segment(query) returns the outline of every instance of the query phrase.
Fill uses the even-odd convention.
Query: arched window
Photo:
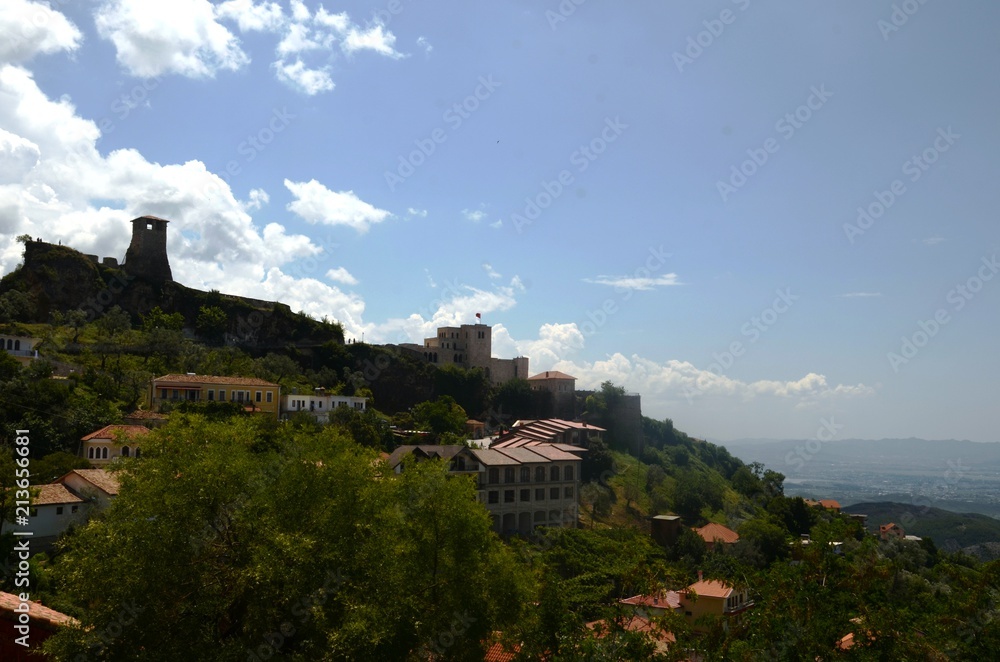
[[[555,481],[559,481],[559,466],[553,466],[550,470],[550,480],[554,482]]]
[[[134,456],[136,459],[140,458],[141,454],[141,449],[137,447],[135,450]]]
[[[128,445],[122,447],[121,452],[121,456],[124,457],[130,457],[130,449]]]
[[[109,448],[105,447],[101,450],[101,459],[108,459],[108,449]]]
[[[567,466],[564,470],[564,480],[568,481],[573,480],[573,466]]]
[[[536,482],[545,482],[545,468],[541,466],[536,468],[536,474],[535,478]]]
[[[88,459],[94,459],[94,448],[89,446],[88,451]]]
[[[20,341],[19,339],[14,341],[14,350],[20,350]]]
[[[10,339],[8,339],[7,342],[7,349],[9,350],[13,349],[13,341]]]

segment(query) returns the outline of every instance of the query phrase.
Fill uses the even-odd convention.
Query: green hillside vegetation
[[[870,532],[877,533],[881,524],[893,522],[901,525],[907,535],[932,538],[939,547],[954,550],[984,543],[1000,541],[1000,520],[976,513],[956,513],[932,507],[892,502],[869,502],[857,504],[844,508],[844,512],[868,515],[867,525]]]

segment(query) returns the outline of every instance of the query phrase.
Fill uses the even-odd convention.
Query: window
[[[495,490],[488,492],[488,504],[499,504],[499,492]]]
[[[515,490],[505,490],[504,495],[504,503],[514,503],[515,499]]]
[[[536,468],[535,475],[536,473],[535,480],[537,482],[545,482],[545,467],[540,466]]]
[[[530,476],[531,472],[529,467],[522,467],[520,473],[520,482],[526,483],[530,482]]]
[[[77,505],[73,505],[72,507],[71,505],[71,514],[74,514],[78,512],[78,507]]]
[[[255,394],[255,402],[262,402],[262,392],[260,391],[256,391]]]
[[[530,502],[530,489],[520,489],[520,502]]]
[[[566,466],[564,469],[564,480],[569,481],[573,480],[574,471],[573,466]]]
[[[141,453],[141,449],[137,447],[135,450],[134,456],[137,460],[140,457]]]
[[[574,488],[569,486],[564,488],[564,498],[565,498],[569,499],[574,497]]]
[[[108,459],[108,449],[109,448],[105,447],[102,449],[102,459]]]
[[[94,459],[94,448],[89,446],[88,451],[88,459]]]
[[[543,501],[545,496],[545,488],[537,488],[535,491],[535,501]]]
[[[130,456],[130,450],[129,446],[123,446],[121,450],[121,456],[126,458]]]
[[[273,392],[269,391],[266,392],[265,401],[268,403],[272,403],[273,399]]]
[[[557,487],[552,487],[554,488],[550,488],[550,499],[553,500],[557,500],[560,498],[559,493],[559,488]]]
[[[225,402],[226,400],[226,391],[224,390],[220,390],[219,393],[219,401],[221,402]]]
[[[559,481],[559,475],[560,475],[558,466],[554,466],[550,468],[550,479],[553,483]]]
[[[209,389],[207,392],[207,400],[210,401],[214,401],[215,397],[215,393],[214,389]]]
[[[64,510],[63,506],[57,506],[56,509],[56,515],[62,515]]]
[[[489,471],[488,483],[492,485],[499,483],[499,468],[490,468]]]
[[[504,470],[504,482],[509,484],[515,482],[515,471],[513,467],[506,467]]]

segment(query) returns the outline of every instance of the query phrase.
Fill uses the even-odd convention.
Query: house
[[[578,446],[586,446],[592,440],[601,440],[606,429],[583,422],[570,421],[562,419],[551,418],[534,420],[517,420],[508,432],[500,436],[491,444],[490,448],[518,447],[535,445],[539,443],[554,444],[564,444]]]
[[[75,494],[102,507],[106,507],[119,493],[120,484],[117,476],[103,469],[74,469],[57,479],[56,482],[63,485]]]
[[[666,590],[652,595],[638,595],[619,600],[619,604],[633,608],[636,615],[646,618],[661,616],[667,613],[679,611],[681,608],[680,593]]]
[[[546,371],[528,378],[528,382],[532,390],[552,393],[553,412],[556,416],[572,418],[576,416],[576,397],[575,386],[576,378],[560,371]]]
[[[326,393],[324,388],[315,389],[314,394],[291,394],[283,396],[281,400],[281,412],[283,417],[302,412],[308,413],[321,423],[329,423],[329,416],[337,407],[347,407],[359,411],[365,411],[367,407],[367,398],[363,397],[330,394]]]
[[[39,602],[29,600],[23,604],[17,595],[0,591],[0,660],[7,662],[40,662],[52,658],[39,652],[41,644],[61,628],[79,626],[79,620],[45,606]],[[20,617],[26,609],[30,620],[30,634],[28,638],[29,647],[22,646],[15,641],[24,634],[14,627],[20,623]]]
[[[905,539],[905,533],[902,527],[895,523],[891,522],[886,524],[880,525],[879,530],[879,535],[882,540],[887,540],[891,538]]]
[[[100,467],[105,466],[119,457],[140,457],[140,439],[149,433],[149,428],[139,425],[109,425],[85,436],[81,439],[80,456],[89,460],[93,466]]]
[[[825,499],[815,500],[807,498],[804,501],[806,505],[810,507],[831,510],[836,513],[840,513],[841,509],[839,502],[833,499]]]
[[[69,527],[81,523],[85,520],[88,503],[85,499],[69,490],[65,485],[57,483],[37,486],[31,499],[30,516],[30,527],[35,543],[42,547],[51,543]],[[0,533],[6,533],[18,529],[10,522],[4,522],[0,528]]]
[[[528,447],[513,447],[482,449],[454,445],[448,446],[423,445],[398,447],[386,462],[396,474],[403,470],[403,459],[411,455],[416,461],[427,459],[442,459],[449,462],[450,473],[454,475],[469,475],[475,477],[478,499],[491,514],[494,532],[504,535],[518,534],[527,535],[539,526],[576,527],[579,516],[578,496],[583,449],[565,444],[536,443]]]
[[[734,544],[739,541],[739,535],[734,531],[720,524],[710,522],[702,527],[693,529],[705,542],[707,546],[710,550],[715,548],[716,544]]]
[[[695,631],[707,631],[707,625],[705,621],[714,618],[723,620],[724,624],[730,619],[735,618],[753,606],[745,589],[737,589],[718,580],[704,580],[699,570],[699,580],[679,592],[681,608],[684,616]]]
[[[30,337],[4,334],[0,334],[0,348],[13,357],[21,364],[25,365],[38,358],[38,352],[35,348],[42,340]]]
[[[279,385],[257,378],[230,376],[197,375],[191,372],[184,375],[171,374],[152,379],[150,383],[149,396],[150,410],[161,411],[164,406],[184,402],[232,402],[244,405],[246,410],[278,418],[280,389]]]
[[[681,533],[682,525],[680,516],[674,515],[657,515],[649,518],[651,526],[651,536],[655,542],[663,546],[671,546],[676,543]]]

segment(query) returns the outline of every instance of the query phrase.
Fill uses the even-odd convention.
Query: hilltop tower
[[[131,242],[127,250],[123,267],[127,273],[150,281],[159,282],[173,281],[168,259],[166,242],[168,221],[154,216],[142,216],[131,221],[133,226]]]

